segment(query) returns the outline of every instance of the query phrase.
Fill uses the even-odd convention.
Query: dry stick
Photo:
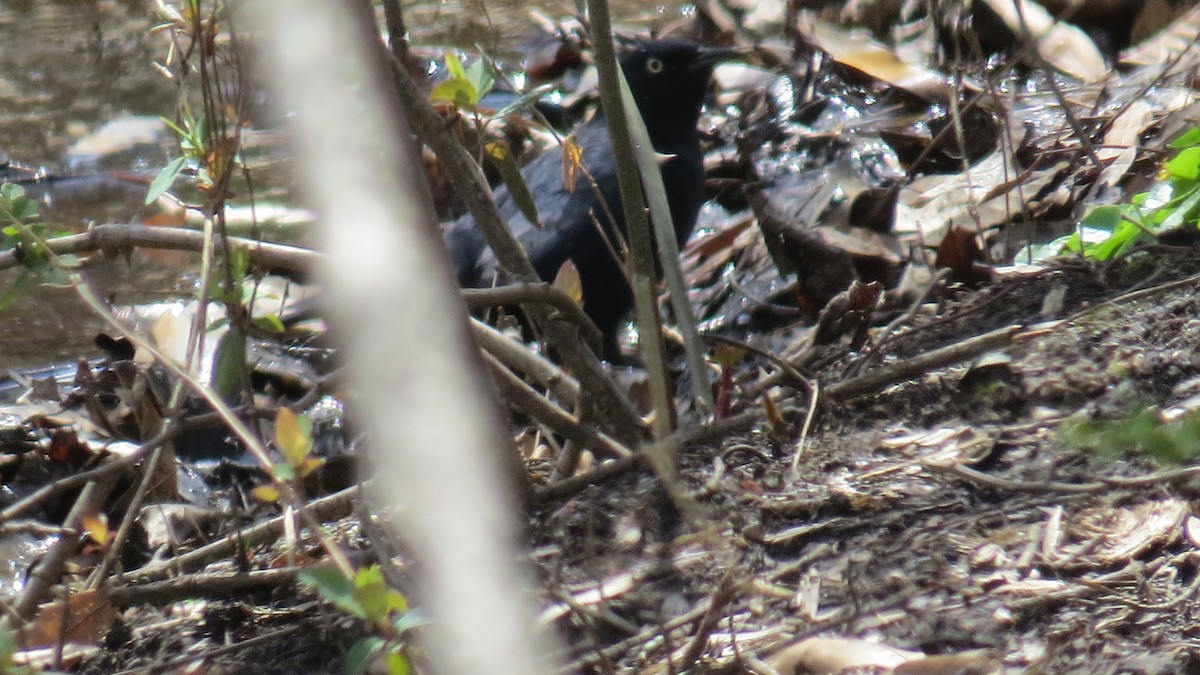
[[[1103,171],[1104,165],[1096,153],[1094,145],[1070,107],[1066,98],[1058,84],[1056,78],[1045,60],[1036,48],[1037,44],[1045,35],[1035,37],[1026,20],[1023,4],[1018,2],[1014,4],[1023,37],[1029,43],[1036,45],[1030,54],[1035,66],[1039,69],[1047,72],[1047,81],[1055,98],[1059,104],[1069,125],[1081,144],[1087,157],[1092,163],[1098,173]]]
[[[548,283],[539,283],[521,283],[482,289],[463,289],[463,295],[469,307],[474,309],[513,304],[544,303],[558,310],[570,321],[579,328],[585,341],[594,351],[599,352],[602,340],[602,334],[578,303],[561,290]]]
[[[125,580],[131,583],[160,580],[169,577],[173,573],[183,574],[200,569],[210,563],[232,554],[242,548],[257,546],[272,542],[283,533],[286,516],[278,516],[265,522],[237,530],[220,539],[195,550],[161,562],[151,564],[125,574]],[[298,514],[318,523],[335,521],[353,514],[353,501],[361,496],[361,486],[354,486],[316,500],[297,510]]]
[[[821,391],[819,381],[813,380],[809,394],[809,404],[801,430],[800,435],[797,441],[791,466],[792,478],[796,481],[799,477],[799,464],[808,440],[812,425],[815,419],[818,405],[820,401]],[[770,395],[764,392],[764,396]]]
[[[726,571],[717,588],[710,596],[707,609],[697,626],[695,632],[681,655],[677,664],[671,664],[680,671],[689,671],[702,654],[707,645],[710,634],[717,626],[722,617],[721,613],[725,606],[735,599],[737,588],[733,578],[735,568],[730,568]]]
[[[12,614],[0,618],[0,627],[10,630],[14,628],[13,615],[24,621],[32,619],[38,606],[46,596],[53,585],[59,582],[66,570],[67,562],[77,551],[85,517],[94,517],[99,513],[104,502],[116,484],[116,476],[106,476],[89,483],[81,491],[63,525],[64,529],[73,534],[59,538],[32,569],[24,590],[11,608]]]
[[[566,478],[536,490],[533,499],[534,503],[565,499],[582,491],[590,486],[618,477],[630,471],[635,467],[641,465],[645,458],[641,453],[631,456],[602,463],[594,469],[583,474]]]
[[[141,480],[124,512],[124,516],[101,561],[92,571],[85,587],[91,589],[99,588],[106,580],[125,544],[146,497],[154,483],[159,478],[158,468],[164,459],[172,464],[169,470],[174,476],[176,457],[173,444],[168,442],[154,450],[142,470]],[[207,336],[208,321],[207,316],[215,240],[212,229],[213,223],[212,218],[206,218],[204,224],[200,283],[201,295],[197,311],[192,318],[184,366],[185,371],[194,373],[195,359],[204,353],[204,343]],[[186,391],[184,380],[176,380],[166,410],[172,413],[181,409]],[[159,416],[157,432],[173,424],[173,418]],[[231,263],[226,260],[226,274]],[[228,316],[236,316],[231,309]],[[221,235],[228,237],[223,229]]]
[[[154,674],[168,672],[173,672],[176,667],[183,666],[237,652],[261,644],[283,644],[283,638],[301,630],[304,625],[296,623],[234,643],[200,653],[191,653],[162,661],[155,662],[154,664],[115,672],[113,675],[140,675],[146,673]]]
[[[861,376],[825,387],[825,396],[837,400],[846,400],[876,391],[888,385],[911,379],[932,369],[958,363],[986,352],[1004,347],[1011,343],[1020,330],[1019,326],[1011,326],[992,331],[955,344],[916,356],[890,367],[883,367]]]
[[[531,416],[557,433],[582,446],[601,451],[610,456],[625,457],[632,455],[631,451],[616,441],[579,422],[575,417],[554,405],[525,382],[519,379],[495,357],[487,352],[483,352],[483,357],[495,376],[498,385],[504,393],[504,399],[517,410]]]
[[[685,613],[660,625],[650,627],[638,634],[603,649],[596,653],[590,653],[577,659],[566,667],[556,672],[563,673],[572,673],[583,672],[586,666],[592,666],[597,660],[616,658],[622,653],[639,645],[643,645],[663,635],[686,625],[703,617],[708,610],[712,598],[710,597]]]
[[[572,475],[577,471],[582,450],[579,444],[568,440],[562,447],[550,475],[550,482],[556,482]],[[577,416],[581,413],[582,406],[577,404],[573,413]]]
[[[580,387],[578,381],[564,372],[560,368],[531,350],[525,345],[507,337],[494,328],[483,322],[472,319],[471,324],[476,340],[483,349],[504,364],[507,368],[524,373],[533,378],[546,387],[563,406],[574,407],[579,401]]]
[[[164,444],[153,451],[142,472],[142,477],[128,506],[125,510],[124,516],[116,533],[110,542],[102,560],[92,571],[86,583],[86,588],[91,589],[99,588],[103,584],[116,561],[116,557],[124,550],[124,546],[134,523],[138,518],[143,503],[157,476],[157,467],[163,458],[164,450],[170,444]],[[173,451],[169,453],[169,459],[174,463],[175,455]],[[181,383],[177,383],[177,392],[182,390],[178,387]],[[171,467],[172,472],[176,471],[175,467]],[[164,418],[164,423],[170,418]]]
[[[1078,320],[1102,309],[1140,300],[1166,292],[1200,284],[1200,274],[1178,280],[1151,287],[1129,292],[1110,299],[1096,305],[1081,310],[1064,320],[1069,322]]]
[[[558,481],[536,491],[534,501],[539,502],[567,498],[590,486],[625,474],[647,458],[642,453],[631,457],[605,462],[590,472]],[[685,428],[674,433],[667,441],[681,447],[694,443],[701,443],[752,427],[762,416],[761,409],[756,408],[746,412],[696,427]],[[793,399],[785,399],[780,405],[791,403]]]
[[[658,260],[667,284],[668,296],[684,346],[686,359],[691,376],[691,390],[700,412],[708,414],[715,408],[707,364],[701,346],[696,317],[688,296],[688,288],[680,267],[680,244],[677,240],[662,175],[647,128],[621,70],[617,68],[623,106],[628,113],[629,135],[635,146],[634,158],[637,162],[651,219],[652,232],[657,246]]]
[[[168,604],[184,600],[202,598],[227,598],[245,590],[266,589],[278,589],[281,585],[294,582],[301,568],[284,568],[282,569],[254,570],[247,572],[211,574],[190,574],[166,580],[113,588],[109,592],[109,598],[114,606],[124,607],[146,604]]]
[[[452,183],[504,269],[521,281],[532,284],[541,282],[520,245],[512,235],[492,200],[480,168],[455,138],[406,69],[393,57],[393,79],[411,129],[420,140],[434,150],[447,174],[453,177]],[[554,320],[547,309],[539,305],[530,305],[526,309],[587,393],[587,402],[599,423],[604,424],[614,436],[625,442],[642,437],[643,422],[636,409],[602,368],[596,355],[583,344],[576,329],[564,322]]]
[[[128,224],[103,224],[94,226],[83,233],[50,239],[43,242],[49,251],[57,255],[101,251],[114,254],[140,246],[171,250],[197,252],[203,249],[204,232],[186,229],[156,227]],[[254,266],[290,277],[306,277],[314,265],[318,254],[306,248],[264,242],[238,237],[229,237],[230,245],[247,248]],[[0,252],[0,271],[21,266],[18,249]]]

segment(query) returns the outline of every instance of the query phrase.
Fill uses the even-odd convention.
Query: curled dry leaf
[[[898,87],[930,102],[948,102],[954,90],[945,76],[935,71],[905,61],[898,55],[879,44],[866,34],[849,32],[820,21],[814,20],[800,23],[799,31],[818,47],[830,55],[836,62],[882,82]]]
[[[1036,41],[1038,55],[1053,68],[1088,83],[1100,82],[1108,76],[1109,70],[1101,53],[1087,33],[1072,24],[1056,20],[1042,5],[1026,0],[981,0],[1018,36],[1028,36]]]
[[[60,644],[97,644],[116,618],[117,612],[104,589],[92,589],[70,594],[66,602],[58,601],[42,605],[32,625],[21,632],[21,645],[27,648],[32,648]]]
[[[1121,53],[1119,61],[1123,66],[1144,66],[1169,63],[1184,51],[1195,48],[1196,37],[1200,30],[1200,6],[1194,6],[1190,3],[1171,0],[1146,0],[1131,32],[1131,42],[1135,45]]]
[[[1101,173],[1099,180],[1101,187],[1110,187],[1115,185],[1125,177],[1136,159],[1141,137],[1153,120],[1153,110],[1150,104],[1141,100],[1135,100],[1114,119],[1103,139],[1102,147],[1096,151],[1099,159],[1108,163]]]
[[[802,673],[838,673],[851,668],[880,668],[893,669],[908,661],[924,657],[923,653],[901,649],[861,639],[834,637],[816,637],[803,640],[780,651],[766,662],[782,675],[798,675]]]
[[[1112,565],[1125,564],[1153,549],[1173,544],[1182,534],[1184,524],[1191,511],[1187,501],[1176,499],[1163,499],[1144,502],[1128,508],[1103,507],[1083,513],[1070,524],[1072,543],[1059,547],[1054,558],[1069,561],[1071,567],[1108,567]]]
[[[578,305],[583,307],[583,296],[581,279],[577,268],[571,260],[565,261],[556,274],[553,284],[554,287],[562,291]]]

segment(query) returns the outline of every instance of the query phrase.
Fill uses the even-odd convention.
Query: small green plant
[[[275,444],[285,461],[273,465],[268,469],[275,480],[291,482],[295,488],[299,488],[303,479],[325,463],[321,458],[312,456],[313,440],[311,419],[306,415],[297,415],[286,407],[281,407],[277,414],[275,425]],[[283,493],[276,482],[256,487],[251,493],[261,501],[271,503],[278,501]]]
[[[464,68],[459,58],[451,51],[446,51],[444,60],[449,77],[434,87],[429,97],[434,101],[451,103],[461,109],[475,112],[481,100],[491,91],[494,84],[494,78],[490,64],[483,58],[478,59],[468,67]]]
[[[1146,453],[1158,461],[1168,463],[1181,463],[1193,461],[1200,455],[1200,411],[1189,412],[1170,422],[1164,420],[1157,407],[1150,407],[1128,418],[1108,421],[1087,421],[1070,424],[1065,428],[1065,437],[1068,442],[1078,447],[1091,449],[1103,455],[1112,457],[1133,451]]]
[[[5,308],[14,300],[32,283],[36,281],[51,285],[70,286],[69,270],[79,266],[79,261],[73,254],[54,255],[46,244],[48,238],[64,234],[51,231],[46,223],[40,220],[37,202],[28,196],[20,185],[7,183],[0,186],[0,251],[13,251],[23,268],[17,280],[0,295],[0,309]]]
[[[1108,260],[1125,252],[1138,243],[1152,239],[1160,233],[1185,225],[1195,227],[1200,223],[1200,127],[1194,127],[1167,146],[1178,152],[1164,164],[1155,183],[1146,191],[1134,195],[1128,204],[1099,206],[1091,210],[1080,222],[1080,231],[1066,237],[1060,242],[1059,253],[1071,253],[1082,252],[1085,256],[1099,260]]]
[[[497,73],[493,62],[483,56],[477,59],[468,67],[464,67],[457,55],[448,51],[443,58],[449,77],[436,85],[430,94],[430,100],[435,103],[451,104],[455,107],[472,115],[478,131],[483,132],[494,121],[501,120],[532,106],[554,88],[547,84],[529,90],[499,110],[488,110],[481,107],[482,99],[493,90]],[[493,138],[484,145],[484,155],[498,171],[522,213],[529,222],[540,226],[534,201],[520,172],[520,167],[506,141],[500,138]]]
[[[407,651],[408,631],[428,623],[418,612],[410,609],[404,595],[387,587],[379,566],[361,567],[351,579],[333,566],[318,566],[303,570],[298,577],[301,582],[314,588],[324,597],[342,610],[367,622],[379,634],[360,639],[348,651],[345,658],[346,671],[352,675],[361,675],[378,658],[383,658],[391,675],[406,675],[412,671]]]

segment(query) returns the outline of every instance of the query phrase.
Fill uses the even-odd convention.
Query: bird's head
[[[687,40],[661,40],[640,43],[620,60],[632,93],[649,128],[659,125],[669,125],[694,131],[714,67],[718,62],[735,57],[739,52],[733,49],[708,47]]]

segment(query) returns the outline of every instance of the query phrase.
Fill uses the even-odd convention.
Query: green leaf
[[[386,644],[384,640],[378,637],[368,636],[357,641],[348,649],[344,659],[345,668],[348,675],[362,675],[366,673],[377,653],[384,648]]]
[[[381,568],[377,565],[370,565],[357,570],[354,580],[354,584],[356,588],[365,588],[383,585],[384,581]]]
[[[478,99],[477,91],[472,83],[464,78],[451,78],[440,83],[434,87],[430,95],[431,101],[452,103],[462,109],[473,110]]]
[[[1182,135],[1171,142],[1167,146],[1173,149],[1180,149],[1192,146],[1200,145],[1200,125],[1189,130]]]
[[[1133,223],[1126,221],[1120,224],[1108,239],[1085,249],[1088,255],[1102,261],[1108,260],[1121,253],[1138,241],[1141,237],[1143,230]]]
[[[467,73],[462,64],[457,54],[451,50],[444,53],[444,62],[451,79],[460,79],[469,80]]]
[[[502,141],[494,141],[486,144],[487,156],[492,164],[499,172],[505,185],[509,188],[510,193],[526,220],[540,230],[542,226],[539,220],[535,201],[507,144]]]
[[[37,218],[38,214],[37,202],[23,194],[12,199],[8,209],[15,221],[25,222]]]
[[[25,193],[24,189],[21,185],[13,183],[4,183],[0,188],[0,198],[11,201],[19,197],[23,197]]]
[[[387,665],[389,675],[409,675],[411,668],[409,661],[407,657],[402,650],[398,649],[389,652],[387,656]]]
[[[1166,163],[1164,168],[1171,177],[1178,179],[1197,180],[1200,176],[1200,147],[1190,147],[1183,150],[1177,155]]]
[[[398,617],[393,623],[393,627],[397,634],[402,634],[410,630],[426,626],[431,623],[431,618],[419,609],[411,609]]]
[[[178,176],[182,173],[187,161],[187,157],[179,157],[169,163],[160,170],[152,181],[144,202],[147,205],[151,204],[164,194],[171,188]]]
[[[214,275],[209,279],[208,299],[212,301],[233,305],[240,304],[245,298],[245,289],[241,283],[235,280],[232,286],[226,289],[224,275]]]
[[[17,279],[12,283],[10,287],[0,294],[0,311],[6,308],[24,292],[27,288],[32,274],[27,270],[22,270]]]
[[[514,101],[509,104],[496,113],[495,117],[502,118],[521,111],[526,108],[530,107],[554,89],[554,85],[550,84],[546,84],[535,88],[527,92]]]
[[[1200,189],[1193,189],[1179,205],[1171,212],[1169,216],[1162,220],[1159,229],[1166,230],[1172,229],[1181,225],[1187,220],[1191,220],[1200,205]]]
[[[296,469],[289,463],[284,462],[280,463],[272,464],[271,471],[272,475],[279,480],[284,481],[290,481],[294,480],[297,474]]]
[[[325,598],[344,611],[360,618],[367,618],[361,606],[355,597],[355,587],[352,581],[346,577],[335,567],[331,565],[317,565],[302,570],[297,577],[300,582],[313,587]]]
[[[1193,462],[1200,453],[1200,412],[1191,412],[1171,422],[1164,422],[1157,407],[1149,407],[1124,419],[1105,421],[1084,421],[1064,427],[1063,436],[1067,442],[1077,446],[1094,450],[1100,454],[1108,456],[1119,456],[1124,453],[1139,452],[1149,455],[1157,461],[1176,464]]]
[[[381,623],[387,620],[389,609],[389,601],[387,597],[387,588],[378,566],[370,566],[359,569],[354,580],[355,586],[355,597],[364,611],[368,620],[374,623]]]
[[[280,318],[275,314],[270,314],[262,316],[252,318],[252,321],[257,327],[269,333],[279,334],[285,332],[285,327]]]
[[[476,105],[491,91],[494,83],[494,78],[491,66],[484,57],[480,57],[466,69],[466,78],[471,82],[475,89],[477,97],[472,103]]]
[[[243,245],[235,245],[231,247],[230,256],[230,275],[232,279],[239,280],[243,279],[247,276],[250,260],[250,252],[248,247]]]
[[[1123,217],[1124,207],[1117,205],[1105,205],[1091,210],[1080,222],[1083,227],[1101,230],[1114,231],[1120,223]]]
[[[238,330],[230,328],[220,339],[213,361],[211,386],[224,400],[229,401],[249,387],[248,370],[246,366],[246,336]]]

